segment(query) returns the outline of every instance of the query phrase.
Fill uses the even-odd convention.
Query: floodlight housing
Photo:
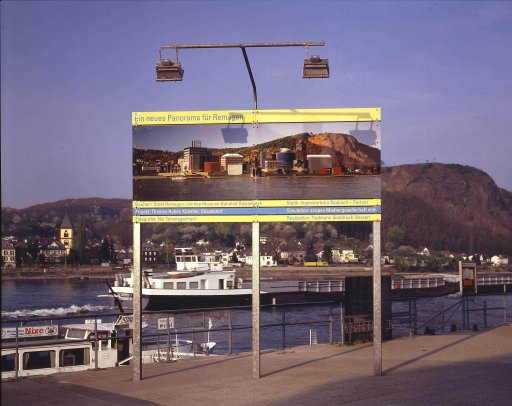
[[[329,68],[328,59],[322,59],[318,56],[312,56],[304,60],[303,74],[303,78],[329,78]]]
[[[156,65],[156,73],[157,77],[156,82],[175,81],[182,81],[184,72],[179,62],[174,62],[170,59],[163,59],[161,58]]]

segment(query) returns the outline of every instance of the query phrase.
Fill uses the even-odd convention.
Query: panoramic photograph
[[[333,123],[275,123],[244,126],[198,125],[133,127],[133,199],[137,201],[293,199],[316,199],[320,196],[331,199],[380,198],[380,174],[381,168],[380,129],[378,123],[337,122]]]

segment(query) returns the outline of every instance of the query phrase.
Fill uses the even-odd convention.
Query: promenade
[[[345,346],[323,344],[291,348],[284,351],[264,352],[261,356],[261,379],[252,379],[252,357],[250,353],[183,360],[178,362],[143,365],[143,381],[132,381],[132,367],[121,367],[105,370],[61,374],[2,382],[1,405],[45,405],[68,404],[76,406],[87,405],[254,405],[432,405],[512,405],[512,326],[503,326],[487,330],[459,332],[439,335],[397,339],[383,343],[383,376],[373,377],[373,344]]]

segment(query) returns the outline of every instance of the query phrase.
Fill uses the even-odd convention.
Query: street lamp
[[[308,49],[309,46],[324,46],[326,42],[285,42],[283,43],[251,43],[229,44],[202,44],[180,45],[165,45],[161,46],[159,51],[160,57],[156,65],[156,78],[157,82],[182,81],[183,77],[184,71],[178,59],[178,49],[217,48],[238,48],[242,51],[253,89],[254,109],[258,110],[256,85],[254,79],[246,51],[246,48],[277,47],[296,47],[300,46]],[[328,59],[322,59],[318,56],[312,56],[304,59],[303,74],[303,78],[329,78],[329,70]],[[176,61],[166,58],[162,58],[162,50],[174,49],[176,53]]]

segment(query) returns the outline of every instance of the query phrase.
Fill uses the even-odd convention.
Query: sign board
[[[93,324],[95,323],[95,319],[89,319],[85,319],[84,323],[87,324]],[[102,319],[96,319],[97,320],[97,324],[98,324],[102,323]]]
[[[133,222],[138,223],[183,222],[288,222],[381,221],[381,140],[379,108],[361,109],[335,109],[165,112],[141,112],[132,114],[133,137]]]
[[[158,318],[157,320],[157,324],[158,330],[165,330],[169,328],[174,328],[174,317],[168,317],[170,318],[164,317],[166,318]],[[169,327],[168,324],[168,319],[169,321]]]
[[[18,327],[18,338],[29,338],[50,337],[58,335],[58,325],[53,325],[49,326],[24,326]],[[1,339],[16,339],[16,327],[9,328],[1,328]]]

